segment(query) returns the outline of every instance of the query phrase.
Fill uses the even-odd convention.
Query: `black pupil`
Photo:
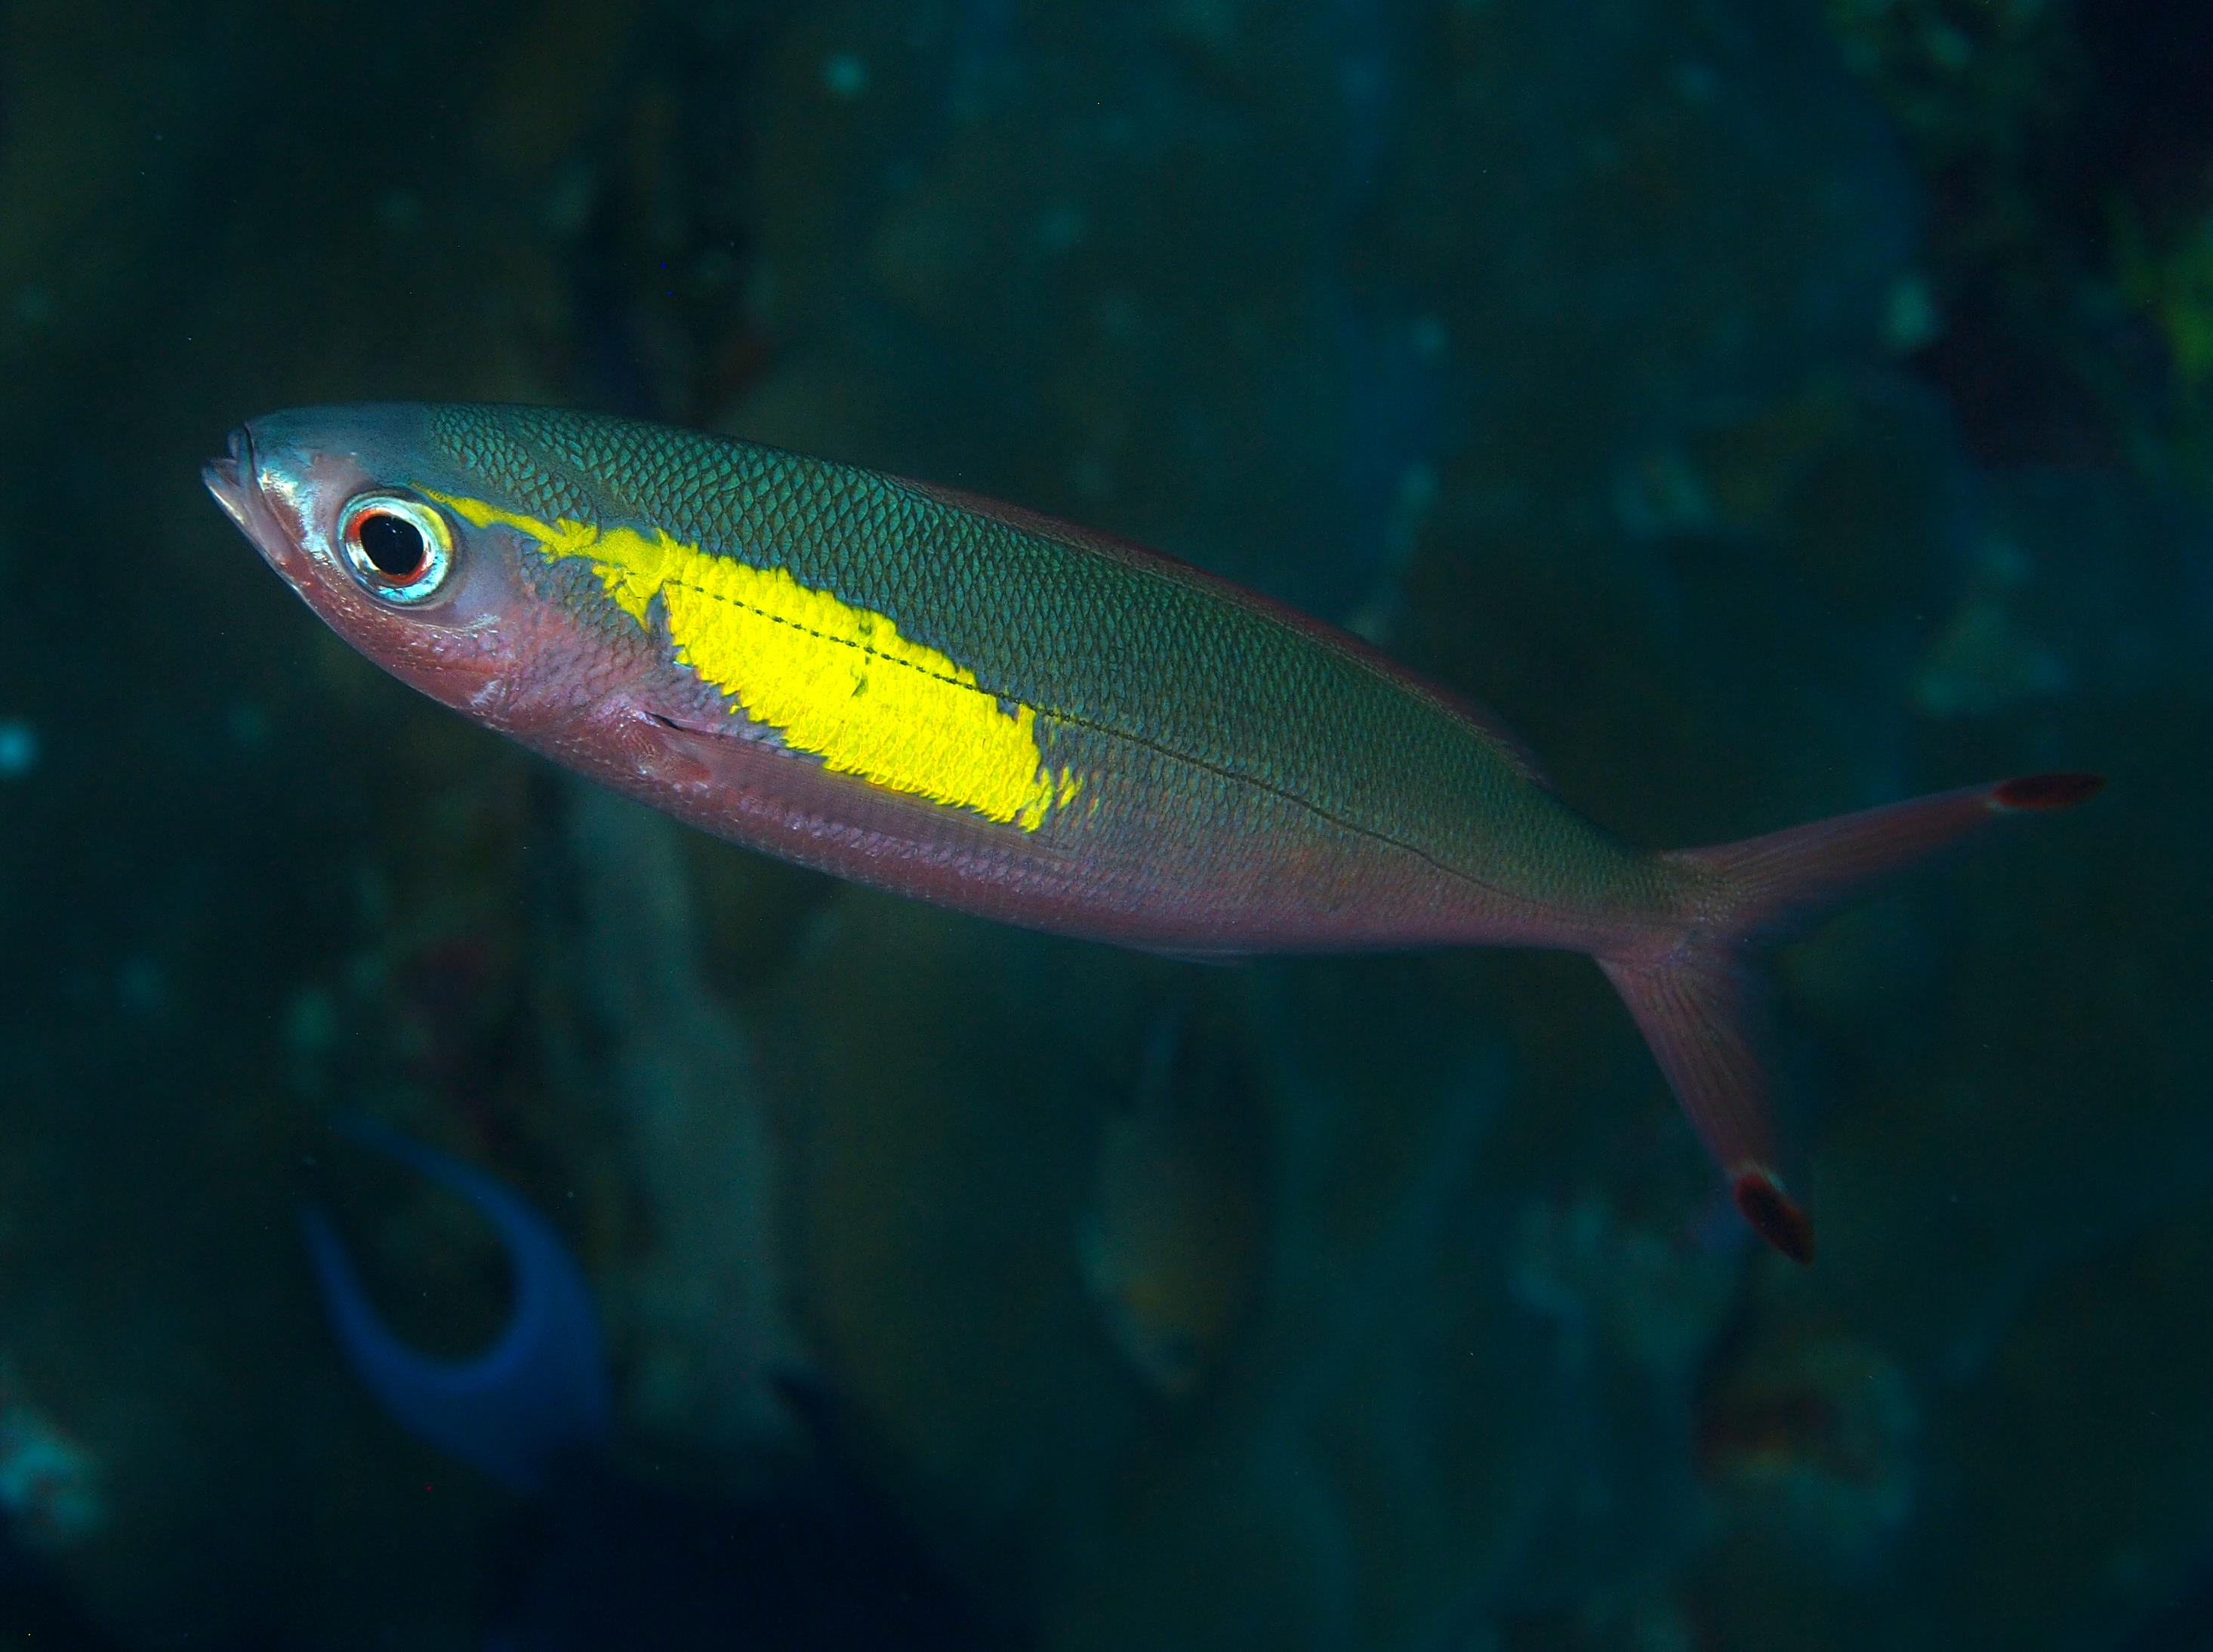
[[[379,572],[395,580],[409,580],[421,574],[426,560],[422,533],[414,524],[397,515],[378,513],[363,516],[357,530],[361,548]]]

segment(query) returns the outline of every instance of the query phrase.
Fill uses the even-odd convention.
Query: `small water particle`
[[[27,776],[37,767],[41,755],[40,741],[36,728],[26,719],[11,718],[0,721],[0,779],[14,779]]]
[[[42,326],[52,320],[55,313],[55,302],[51,291],[42,287],[27,285],[18,292],[15,305],[16,314],[21,322],[29,326]]]
[[[838,52],[825,58],[821,71],[823,86],[832,96],[844,101],[850,101],[860,96],[869,87],[869,73],[867,64],[861,58],[850,52]]]

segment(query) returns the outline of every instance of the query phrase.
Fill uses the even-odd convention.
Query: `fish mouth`
[[[200,479],[222,507],[241,528],[250,533],[247,497],[253,485],[251,433],[243,426],[229,433],[226,456],[208,460],[202,466]]]
[[[261,482],[250,428],[243,425],[229,432],[225,456],[209,460],[202,466],[201,480],[216,501],[276,571],[297,588],[304,570],[300,547],[280,524]]]

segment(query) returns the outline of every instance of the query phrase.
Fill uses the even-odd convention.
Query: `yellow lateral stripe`
[[[1018,704],[1010,714],[952,658],[900,636],[892,619],[802,585],[783,569],[761,569],[682,543],[657,529],[651,539],[625,526],[606,530],[565,519],[549,524],[478,500],[429,493],[473,527],[507,526],[536,541],[549,559],[585,557],[613,600],[643,625],[657,596],[678,661],[735,702],[731,709],[777,730],[789,747],[821,757],[827,767],[1035,832],[1053,807],[1072,802],[1082,784],[1064,765],[1055,777],[1043,765],[1033,707]]]

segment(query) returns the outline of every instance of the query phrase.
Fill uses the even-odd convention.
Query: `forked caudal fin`
[[[1667,949],[1598,960],[1621,994],[1682,1106],[1728,1178],[1736,1204],[1747,1220],[1771,1245],[1802,1264],[1813,1257],[1812,1225],[1777,1171],[1766,1082],[1757,1050],[1762,989],[1749,957],[1862,893],[1880,880],[2010,816],[2072,806],[2100,789],[2100,777],[2049,773],[1942,793],[1827,820],[1741,842],[1663,855],[1661,860],[1686,874],[1685,930]]]

